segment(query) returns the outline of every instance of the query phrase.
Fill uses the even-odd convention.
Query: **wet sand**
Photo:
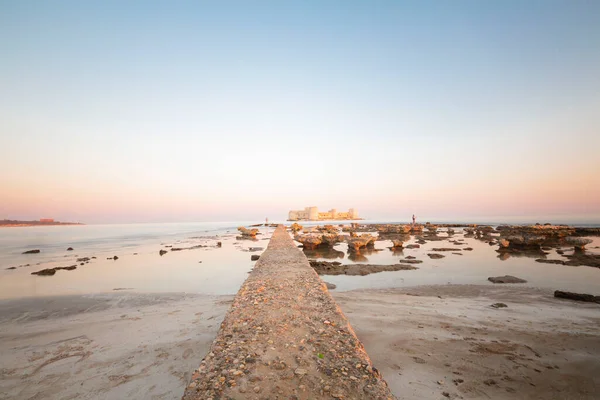
[[[395,395],[403,399],[443,398],[461,399],[595,399],[600,382],[600,305],[553,299],[551,291],[511,286],[442,285],[395,289],[374,289],[343,292],[331,291],[365,347],[375,367],[380,370]],[[100,295],[57,297],[0,301],[0,399],[180,399],[194,369],[206,354],[231,303],[232,296],[206,296],[183,294],[149,294],[116,293]],[[500,301],[509,307],[496,309],[489,306]]]
[[[67,296],[0,301],[0,399],[180,399],[193,370],[206,353],[231,302],[232,296],[206,296],[183,294],[139,294],[116,293],[88,296]]]
[[[553,299],[551,291],[511,286],[496,287],[467,285],[443,285],[396,289],[371,289],[332,293],[349,320],[376,367],[380,370],[396,396],[403,399],[597,399],[600,385],[600,305]],[[500,302],[505,303],[507,308],[494,308],[490,305]]]

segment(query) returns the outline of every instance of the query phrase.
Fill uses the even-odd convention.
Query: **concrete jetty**
[[[267,248],[238,292],[207,355],[193,374],[182,400],[234,399],[394,399],[386,383],[372,363],[349,323],[329,293],[324,283],[310,266],[308,260],[291,239],[284,226],[280,225],[275,231]]]

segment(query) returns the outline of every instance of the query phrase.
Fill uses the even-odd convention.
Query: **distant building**
[[[44,218],[40,219],[40,222],[43,223],[53,223],[54,221],[54,219],[50,218]]]
[[[347,211],[349,212],[339,212],[335,209],[332,209],[326,212],[319,212],[317,207],[313,206],[311,207],[307,207],[303,210],[293,210],[289,211],[288,218],[289,221],[307,220],[313,221],[326,220],[355,220],[360,219],[358,215],[358,211],[352,208]]]

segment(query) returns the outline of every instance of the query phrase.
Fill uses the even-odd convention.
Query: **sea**
[[[240,239],[236,227],[253,225],[257,221],[231,221],[224,222],[88,225],[0,228],[0,299],[114,292],[146,292],[157,293],[180,292],[216,295],[235,294],[254,266],[251,255],[260,255],[267,245],[274,228],[261,226],[256,241]],[[423,261],[418,270],[408,271],[384,272],[362,276],[322,276],[324,280],[337,285],[337,290],[348,290],[450,284],[491,284],[486,277],[502,275],[513,275],[528,280],[527,286],[600,294],[600,269],[582,266],[574,267],[534,262],[539,255],[499,257],[496,247],[472,238],[464,238],[461,229],[456,229],[452,239],[463,238],[465,245],[455,246],[447,240],[426,242],[419,248],[393,252],[390,241],[378,241],[374,250],[365,251],[358,257],[348,253],[346,244],[341,243],[330,251],[304,251],[308,258],[325,261],[338,261],[342,263],[394,264],[409,255]],[[443,253],[445,258],[431,260],[428,255],[439,247],[456,247],[455,251]],[[31,273],[50,268],[74,266],[75,270],[58,270],[53,276],[40,276]],[[594,242],[588,246],[590,253],[600,254],[600,238],[594,237]],[[563,257],[553,249],[544,257],[556,260]],[[359,221],[363,223],[391,223],[394,221]],[[33,249],[41,250],[36,254],[22,254]],[[300,222],[306,226],[320,224],[313,222]],[[407,244],[417,241],[413,235]],[[338,224],[347,222],[333,221]]]

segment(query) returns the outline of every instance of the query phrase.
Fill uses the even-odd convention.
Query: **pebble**
[[[297,375],[301,375],[299,376],[305,375],[307,374],[307,370],[302,368],[298,368],[293,372]]]
[[[261,387],[257,386],[253,388],[253,391],[256,393],[260,392],[260,388]]]
[[[444,381],[443,380],[439,380],[436,382],[440,385],[443,385],[444,383]]]

